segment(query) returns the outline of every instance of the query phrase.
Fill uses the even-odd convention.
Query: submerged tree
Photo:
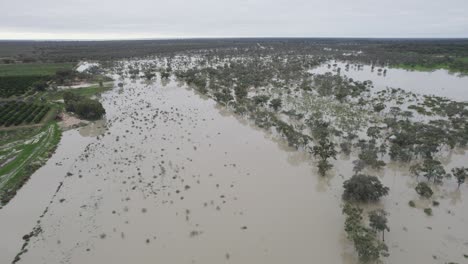
[[[336,156],[337,152],[335,149],[335,144],[327,139],[322,139],[324,140],[320,140],[318,145],[314,146],[313,145],[312,151],[313,155],[320,158],[318,165],[319,174],[322,176],[325,176],[326,172],[330,169],[332,168],[332,164],[328,161],[329,158],[333,158],[336,159]]]
[[[376,234],[375,231],[365,226],[362,222],[362,209],[349,203],[345,203],[343,208],[343,212],[346,216],[345,223],[345,230],[349,239],[353,241],[354,245],[359,257],[359,259],[362,263],[366,263],[375,262],[379,260],[380,256],[388,256],[388,248],[385,243],[376,238]]]
[[[452,171],[453,174],[456,179],[458,184],[458,189],[465,181],[465,180],[468,176],[468,168],[460,167],[458,168],[453,168]]]
[[[370,227],[374,229],[375,230],[382,232],[382,241],[385,241],[385,231],[390,231],[390,230],[387,224],[388,220],[387,219],[387,213],[383,209],[379,209],[377,210],[371,211],[369,214]]]
[[[360,159],[353,162],[355,166],[354,166],[353,170],[357,173],[361,171],[366,167],[371,167],[371,168],[379,170],[386,165],[384,161],[378,159],[378,156],[379,150],[375,145],[375,143],[371,141],[372,142],[368,143],[363,142],[361,145],[361,151],[358,156],[359,158]]]
[[[415,187],[415,191],[420,195],[423,197],[428,198],[429,198],[433,195],[433,191],[432,190],[426,182],[419,182],[417,186]]]
[[[428,158],[424,160],[422,164],[418,164],[414,165],[410,168],[410,171],[418,177],[421,175],[425,177],[428,181],[432,181],[431,180],[435,183],[439,182],[440,183],[442,181],[443,177],[449,177],[450,175],[451,174],[446,174],[446,172],[440,161],[432,159],[433,158]]]
[[[149,70],[145,70],[147,71],[144,71],[144,75],[147,80],[149,80],[153,79],[156,75],[153,71]]]
[[[282,102],[280,98],[274,98],[276,99],[272,99],[270,102],[270,107],[271,107],[276,111],[282,106]]]
[[[344,190],[343,197],[344,200],[352,200],[362,202],[377,201],[382,197],[388,194],[389,188],[385,186],[383,186],[378,178],[374,176],[370,176],[362,174],[354,175],[343,183]]]

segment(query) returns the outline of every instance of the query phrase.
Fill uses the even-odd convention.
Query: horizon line
[[[351,36],[327,37],[315,37],[297,36],[293,37],[279,36],[234,36],[206,36],[200,37],[160,37],[138,38],[34,38],[28,39],[24,38],[10,38],[0,39],[0,42],[13,41],[38,41],[36,42],[45,41],[131,41],[154,40],[203,40],[226,39],[226,40],[233,39],[359,39],[364,40],[368,39],[370,40],[389,39],[412,40],[468,40],[468,37],[355,37]]]

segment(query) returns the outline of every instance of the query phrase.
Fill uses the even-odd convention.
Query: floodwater
[[[310,157],[286,147],[284,143],[263,130],[258,129],[186,87],[179,86],[176,82],[162,83],[133,82],[126,78],[124,88],[116,88],[102,95],[101,100],[106,110],[106,122],[96,124],[84,132],[66,131],[56,154],[31,179],[11,202],[0,211],[0,263],[10,263],[23,246],[21,237],[37,226],[43,231],[31,239],[18,263],[200,263],[207,264],[230,263],[357,263],[353,247],[347,239],[343,230],[344,218],[341,213],[342,182],[352,174],[352,157],[336,160],[333,174],[325,178],[318,176]],[[420,201],[413,189],[417,181],[397,165],[390,165],[378,174],[384,184],[390,187],[390,195],[376,206],[385,208],[389,213],[390,232],[385,235],[391,256],[384,263],[428,263],[463,262],[468,250],[468,212],[464,198],[468,190],[467,183],[457,190],[455,181],[449,181],[435,193],[441,206],[433,208],[434,216],[426,216],[423,211],[426,201]],[[452,154],[448,168],[466,163],[466,153],[459,151]],[[420,208],[409,208],[408,200],[415,200]]]
[[[328,62],[323,64],[318,67],[311,70],[312,73],[321,74],[328,72],[336,73],[338,68],[341,68],[341,74],[359,81],[372,80],[375,90],[383,90],[387,88],[400,88],[417,94],[434,95],[440,96],[459,101],[468,101],[468,76],[450,73],[446,70],[441,69],[432,71],[412,71],[394,68],[385,68],[387,73],[379,72],[380,67],[375,67],[373,72],[370,65],[363,65],[360,67],[350,63],[349,69],[346,70],[346,62],[337,61],[335,62]],[[330,63],[331,67],[327,67]]]

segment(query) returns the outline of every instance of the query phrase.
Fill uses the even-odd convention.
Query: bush
[[[415,191],[421,196],[425,198],[429,198],[433,195],[433,191],[432,190],[428,185],[428,184],[424,182],[420,182],[415,188]]]
[[[425,214],[429,216],[433,215],[432,214],[432,209],[430,208],[425,208],[424,211]]]

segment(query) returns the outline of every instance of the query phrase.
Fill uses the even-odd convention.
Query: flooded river
[[[352,156],[334,161],[335,174],[325,178],[318,176],[312,159],[297,151],[287,148],[283,142],[229,113],[214,102],[175,82],[164,83],[126,80],[123,88],[115,88],[102,96],[101,100],[106,110],[107,130],[90,137],[86,132],[66,131],[57,152],[31,179],[11,202],[0,211],[1,231],[0,263],[11,263],[23,245],[22,236],[37,227],[42,230],[37,237],[32,237],[18,263],[201,263],[205,264],[232,263],[358,263],[352,244],[347,241],[343,228],[344,218],[341,213],[342,182],[352,174]],[[390,166],[378,174],[391,191],[381,204],[389,213],[390,232],[385,236],[390,249],[386,263],[427,263],[462,262],[468,251],[468,209],[463,197],[468,191],[466,184],[457,190],[455,181],[446,183],[436,194],[441,204],[430,218],[419,208],[409,208],[408,200],[415,200],[418,206],[425,206],[414,191],[415,180],[397,165]],[[466,163],[466,154],[461,151],[453,153],[449,167]]]

